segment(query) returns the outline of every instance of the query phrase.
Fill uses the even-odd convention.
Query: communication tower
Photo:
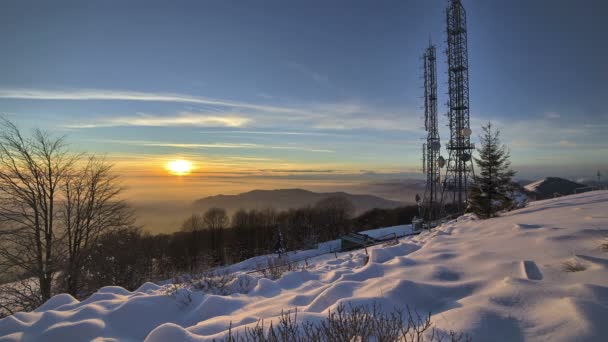
[[[423,144],[423,171],[426,175],[426,186],[421,213],[422,219],[428,222],[438,219],[441,213],[440,206],[441,185],[440,180],[440,168],[444,166],[445,160],[440,155],[441,146],[438,128],[437,101],[436,51],[435,46],[430,43],[423,56],[423,62],[425,126],[427,133],[427,139],[425,144]]]
[[[474,146],[470,141],[471,134],[469,112],[469,85],[467,39],[466,12],[460,0],[450,0],[446,13],[447,25],[448,91],[449,99],[447,116],[449,120],[450,138],[447,148],[449,155],[443,185],[441,200],[442,205],[446,206],[452,203],[451,209],[461,214],[466,209],[470,184],[472,183],[474,174],[472,160],[472,154]]]

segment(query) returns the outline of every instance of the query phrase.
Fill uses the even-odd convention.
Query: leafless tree
[[[102,158],[90,156],[81,167],[74,169],[62,184],[63,198],[60,217],[63,230],[62,242],[65,247],[66,261],[64,274],[65,291],[77,297],[81,283],[81,271],[86,254],[91,245],[96,242],[100,235],[111,230],[132,226],[134,222],[133,210],[119,197],[122,190],[116,177],[112,172],[112,165]]]
[[[0,119],[0,273],[13,275],[13,283],[2,285],[2,293],[12,295],[0,304],[0,311],[31,310],[50,298],[58,284],[57,274],[61,274],[65,287],[60,289],[78,295],[82,265],[90,246],[105,231],[133,224],[133,214],[124,201],[119,200],[120,188],[111,171],[111,165],[103,159],[70,152],[63,137],[54,137],[42,130],[35,130],[31,136],[24,136],[16,126],[8,120]],[[10,307],[1,307],[3,303]]]
[[[206,211],[203,218],[206,228],[212,230],[219,230],[227,228],[229,221],[229,219],[224,209],[216,208],[211,208]]]
[[[206,227],[210,233],[210,244],[213,250],[212,256],[214,264],[223,264],[225,261],[224,230],[229,226],[229,219],[224,209],[216,208],[211,208],[205,212],[203,219]]]
[[[205,227],[205,222],[204,217],[200,214],[192,214],[190,217],[183,222],[181,227],[181,231],[188,232],[192,232],[201,231],[206,228]]]
[[[202,253],[205,247],[202,240],[203,235],[203,231],[205,228],[205,220],[203,215],[199,214],[192,214],[189,218],[184,221],[182,225],[181,230],[190,234],[190,237],[187,242],[186,247],[186,252],[189,259],[190,271],[194,271],[201,267],[202,257]]]
[[[60,196],[61,186],[71,171],[78,156],[69,152],[63,138],[55,138],[40,130],[36,130],[31,138],[24,137],[16,126],[3,118],[0,124],[0,219],[2,234],[2,244],[0,248],[0,257],[2,264],[2,272],[18,273],[36,279],[39,290],[39,298],[30,298],[33,306],[50,298],[54,276],[62,263],[57,254],[59,247],[55,245],[58,235],[56,224],[58,213],[57,203]]]

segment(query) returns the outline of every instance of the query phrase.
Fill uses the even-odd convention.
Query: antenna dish
[[[438,141],[433,141],[431,144],[431,149],[434,151],[439,151],[441,148],[441,143]]]
[[[461,134],[462,132],[462,135],[466,137],[470,137],[472,133],[472,130],[470,128],[466,127],[464,129],[463,127]]]
[[[462,160],[465,162],[467,162],[471,160],[471,155],[468,153],[464,153],[462,156]]]
[[[443,158],[445,157],[439,156],[437,160],[439,167],[442,168],[445,166],[446,162],[447,161]]]

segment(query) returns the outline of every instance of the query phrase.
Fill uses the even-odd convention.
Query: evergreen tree
[[[483,136],[480,137],[482,147],[477,149],[480,158],[474,158],[478,168],[478,173],[475,177],[475,181],[471,189],[469,205],[469,210],[474,213],[480,218],[488,218],[497,216],[498,212],[510,208],[513,203],[512,191],[512,178],[516,173],[510,169],[509,153],[505,145],[501,144],[499,137],[499,131],[494,129],[489,121],[483,128]]]

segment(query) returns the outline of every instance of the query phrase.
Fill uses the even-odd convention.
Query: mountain
[[[219,195],[207,197],[197,200],[194,204],[195,210],[202,211],[212,207],[216,207],[225,209],[229,212],[233,212],[239,209],[260,209],[273,208],[277,210],[283,210],[312,206],[319,201],[326,198],[339,196],[347,198],[354,206],[357,213],[361,213],[374,208],[394,208],[403,205],[401,202],[394,201],[370,195],[349,194],[344,192],[318,193],[300,189],[280,189],[278,190],[256,190],[236,195]]]
[[[586,187],[585,185],[561,178],[557,177],[547,177],[547,178],[528,184],[524,188],[530,192],[537,199],[546,199],[561,196],[574,194],[576,189]]]

